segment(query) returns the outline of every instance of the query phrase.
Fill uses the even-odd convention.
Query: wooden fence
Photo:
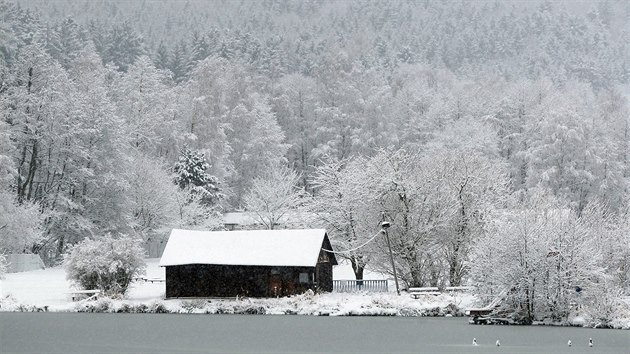
[[[362,291],[379,292],[388,292],[388,280],[333,280],[333,291],[338,292],[358,292]]]

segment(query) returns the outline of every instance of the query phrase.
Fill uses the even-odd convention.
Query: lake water
[[[484,326],[467,324],[467,318],[340,317],[208,315],[154,314],[13,313],[0,313],[0,353],[243,353],[555,353],[609,353],[630,354],[630,331],[538,326]],[[593,338],[594,348],[587,347],[588,338]],[[473,337],[477,339],[478,347],[471,346]],[[494,346],[497,339],[502,343],[500,347]],[[573,347],[566,346],[569,339],[573,342]]]

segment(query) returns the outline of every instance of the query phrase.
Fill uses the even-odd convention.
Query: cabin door
[[[269,296],[276,297],[282,296],[282,279],[280,274],[271,274],[269,280],[269,287],[268,292]]]

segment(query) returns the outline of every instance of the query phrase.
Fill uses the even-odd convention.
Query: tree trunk
[[[65,243],[65,239],[63,235],[60,235],[57,242],[56,259],[60,259],[64,252]]]
[[[23,188],[24,191],[28,186],[28,192],[26,196],[27,200],[31,200],[33,188],[32,190],[36,169],[37,171],[38,148],[38,141],[33,138],[33,144],[31,156],[31,160],[29,164],[29,169],[27,179]]]
[[[451,256],[449,260],[449,282],[451,286],[460,286],[463,274],[462,260],[466,255],[462,255],[462,247],[467,241],[468,237],[468,220],[465,203],[464,204],[463,192],[468,182],[468,178],[464,183],[459,186],[458,191],[458,198],[460,206],[460,223],[456,238],[452,245]]]
[[[362,266],[360,266],[355,263],[356,262],[352,262],[352,264],[356,280],[363,280],[364,269],[366,269]]]
[[[22,184],[22,177],[23,167],[26,162],[27,156],[27,142],[25,142],[22,151],[21,161],[18,166],[18,181],[17,185],[18,201],[21,202],[25,199],[30,200],[32,193],[32,186],[37,166],[38,150],[38,141],[34,136],[38,135],[36,130],[30,139],[32,145],[32,149],[26,177]],[[28,117],[31,112],[30,105],[25,108],[26,117],[24,132],[27,137],[29,134],[28,121]],[[32,67],[27,70],[29,76],[27,86],[27,92],[30,96],[32,84],[33,70]]]
[[[352,256],[350,260],[355,276],[356,281],[357,279],[357,285],[363,285],[363,282],[360,280],[363,280],[363,275],[365,267],[365,265],[362,259],[362,256]]]
[[[430,286],[435,287],[439,287],[440,271],[435,265],[433,261],[430,262],[429,271],[430,277],[429,282]]]
[[[461,284],[461,274],[457,271],[460,267],[460,262],[456,259],[452,259],[449,263],[449,282],[450,286],[460,286]]]

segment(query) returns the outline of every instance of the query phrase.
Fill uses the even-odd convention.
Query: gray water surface
[[[466,318],[343,317],[210,315],[155,314],[12,313],[0,313],[0,353],[555,353],[611,353],[630,354],[630,331],[538,326],[491,326],[469,325]],[[594,339],[594,348],[587,347],[589,337]],[[472,338],[477,338],[478,346],[471,346]],[[500,347],[494,346],[497,339],[502,343]],[[566,346],[569,339],[573,342],[573,347]]]

